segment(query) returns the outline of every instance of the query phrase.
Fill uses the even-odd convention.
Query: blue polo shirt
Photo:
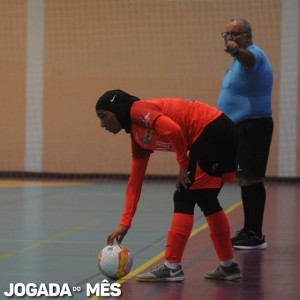
[[[218,100],[218,108],[222,111],[236,124],[247,119],[268,117],[272,116],[271,101],[271,95],[273,83],[273,76],[272,67],[266,55],[260,48],[255,45],[251,45],[246,49],[252,52],[255,57],[255,64],[252,69],[248,70],[238,62],[238,61],[235,57],[223,80],[222,86]]]

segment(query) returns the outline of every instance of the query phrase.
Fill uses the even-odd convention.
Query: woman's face
[[[113,112],[102,110],[98,110],[97,112],[97,116],[98,116],[100,120],[100,124],[102,128],[104,128],[108,131],[114,134],[116,134],[122,129],[121,125],[116,116]]]

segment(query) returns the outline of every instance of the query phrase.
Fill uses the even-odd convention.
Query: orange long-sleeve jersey
[[[176,153],[177,161],[180,168],[187,168],[189,164],[188,151],[207,125],[222,114],[218,109],[199,101],[194,101],[177,98],[163,98],[159,99],[143,100],[133,103],[130,114],[132,123],[131,129],[132,163],[130,177],[127,185],[124,208],[120,224],[121,226],[130,227],[140,196],[143,182],[150,155],[154,151],[172,151]]]

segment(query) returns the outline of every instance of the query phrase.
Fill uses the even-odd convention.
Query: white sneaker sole
[[[268,246],[267,242],[264,243],[256,246],[249,246],[235,245],[231,246],[235,249],[244,250],[263,250],[267,248]]]

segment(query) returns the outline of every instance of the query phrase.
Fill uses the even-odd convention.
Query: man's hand
[[[225,46],[224,51],[227,53],[232,54],[230,55],[237,53],[239,51],[239,47],[237,43],[232,40],[229,40],[225,37],[224,36]]]

